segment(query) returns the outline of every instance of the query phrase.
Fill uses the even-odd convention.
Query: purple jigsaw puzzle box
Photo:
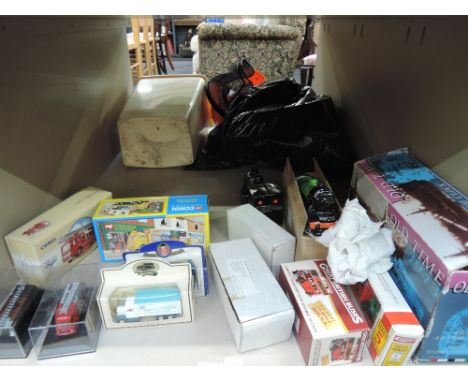
[[[371,157],[360,161],[355,164],[351,187],[351,196],[357,196],[362,204],[366,207],[370,215],[385,221],[387,226],[393,230],[396,249],[394,256],[394,265],[390,273],[410,306],[425,329],[425,336],[415,356],[416,362],[468,362],[468,197],[441,178],[414,158],[406,148]]]

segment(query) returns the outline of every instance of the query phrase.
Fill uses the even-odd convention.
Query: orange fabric
[[[252,76],[248,77],[249,81],[253,84],[251,85],[257,86],[262,84],[265,82],[266,78],[264,75],[264,74],[257,70],[255,70]]]

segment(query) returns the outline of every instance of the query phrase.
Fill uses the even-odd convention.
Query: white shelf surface
[[[16,359],[0,360],[0,366],[7,365],[89,365],[120,365],[176,366],[181,365],[214,365],[301,366],[305,364],[293,333],[287,341],[264,348],[241,353],[238,352],[223,310],[210,276],[210,290],[208,296],[194,299],[195,319],[193,323],[168,325],[149,327],[106,330],[101,326],[97,352],[42,360],[37,360],[33,349],[26,359]],[[210,207],[211,235],[212,242],[226,240],[225,207]],[[352,365],[371,365],[372,362],[366,348],[363,361]],[[84,261],[87,263],[99,261],[97,250]]]

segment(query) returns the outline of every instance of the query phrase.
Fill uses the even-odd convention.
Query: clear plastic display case
[[[31,321],[38,306],[43,290],[34,285],[22,281],[17,275],[13,267],[9,267],[0,273],[0,359],[5,358],[23,358],[27,357],[32,347],[32,344],[28,332],[28,328]]]
[[[96,350],[101,323],[101,319],[96,300],[96,294],[99,283],[99,264],[88,264],[74,267],[71,272],[58,281],[52,283],[45,291],[29,328],[29,332],[37,358],[42,359],[92,352]]]

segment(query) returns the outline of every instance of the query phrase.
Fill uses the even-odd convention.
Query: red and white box
[[[350,288],[357,303],[361,308],[372,330],[368,342],[368,348],[375,365],[390,366],[397,366],[404,365],[411,357],[424,335],[424,330],[417,318],[410,308],[394,282],[388,272],[380,274],[371,274],[366,282],[353,285]]]
[[[370,329],[359,306],[355,304],[347,287],[335,282],[328,264],[326,260],[306,260],[281,265],[279,282],[294,306],[296,313],[296,318],[293,329],[305,361],[307,365],[334,365],[345,364],[360,361],[368,338]]]

